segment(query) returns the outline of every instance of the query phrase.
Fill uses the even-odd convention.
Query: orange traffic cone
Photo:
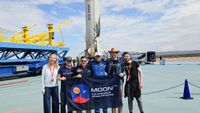
[[[193,97],[191,97],[189,88],[187,79],[185,79],[185,83],[184,88],[183,97],[180,98],[184,99],[193,99]]]

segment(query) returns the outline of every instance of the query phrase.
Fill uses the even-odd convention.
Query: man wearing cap
[[[123,77],[125,74],[125,72],[122,66],[121,67],[121,62],[119,58],[118,59],[118,55],[119,51],[115,48],[111,48],[111,50],[107,52],[111,53],[110,54],[111,58],[107,60],[107,68],[108,74],[114,76],[115,74],[115,76],[117,75],[121,77],[120,83],[120,87],[119,88],[121,89],[119,89],[122,96],[123,90]],[[118,108],[118,113],[122,113],[122,106],[121,106],[119,107]],[[116,113],[116,108],[112,108],[112,113]]]
[[[61,113],[66,113],[66,97],[67,99],[66,94],[66,80],[70,78],[72,78],[73,72],[72,62],[72,58],[69,56],[65,58],[64,57],[65,64],[64,66],[60,68],[58,72],[58,76],[57,79],[61,81],[61,90],[60,94],[61,102]],[[68,113],[72,113],[72,111],[68,111]]]
[[[96,52],[95,55],[95,60],[90,62],[90,66],[92,74],[92,76],[98,76],[99,77],[103,76],[107,76],[107,71],[106,73],[107,66],[105,61],[102,61],[102,54],[100,52]],[[100,113],[100,109],[99,108],[95,108],[95,113]],[[107,113],[107,108],[103,108],[103,113]]]

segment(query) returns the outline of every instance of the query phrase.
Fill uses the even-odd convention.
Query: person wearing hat
[[[123,67],[122,67],[120,59],[119,60],[118,55],[119,51],[115,48],[111,48],[111,50],[107,52],[111,53],[110,54],[111,58],[110,57],[107,61],[107,67],[108,75],[116,76],[117,75],[121,77],[120,84],[120,90],[121,96],[123,92],[123,77],[125,74]],[[119,108],[118,106],[118,113],[122,113],[122,106],[120,106]],[[116,108],[112,108],[112,113],[116,113]],[[122,99],[122,95],[121,97]],[[122,103],[120,104],[122,105]]]
[[[95,55],[95,60],[90,62],[90,65],[92,76],[96,76],[99,77],[103,76],[107,76],[107,71],[106,73],[107,66],[106,62],[102,60],[102,54],[100,52],[96,52]],[[100,113],[100,109],[99,108],[95,108],[95,113]],[[107,108],[103,108],[103,113],[107,113]]]
[[[65,65],[63,66],[59,69],[57,79],[61,81],[61,90],[60,94],[61,104],[61,113],[66,113],[66,97],[67,99],[66,94],[66,83],[67,79],[72,78],[73,72],[72,58],[69,56],[65,58],[64,59]],[[68,113],[72,113],[72,111],[68,111]]]

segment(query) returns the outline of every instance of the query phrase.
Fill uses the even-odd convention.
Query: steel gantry
[[[35,24],[33,25],[23,27],[22,31],[18,32],[11,36],[6,38],[1,35],[0,40],[0,78],[4,77],[13,76],[14,76],[19,73],[38,73],[42,70],[43,65],[47,63],[47,59],[49,55],[53,53],[57,54],[58,58],[60,64],[64,64],[63,59],[66,55],[70,48],[64,47],[64,41],[57,43],[54,42],[54,33],[56,30],[60,30],[60,28],[72,22],[72,20],[68,20],[54,28],[52,24],[48,24],[48,31],[46,32],[30,36],[29,35],[29,29],[35,27]]]

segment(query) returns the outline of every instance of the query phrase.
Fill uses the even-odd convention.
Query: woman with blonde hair
[[[48,58],[48,64],[44,65],[42,71],[42,89],[43,99],[44,113],[51,113],[51,110],[52,112],[53,113],[59,113],[59,108],[58,91],[58,86],[57,75],[59,68],[58,59],[56,54],[50,54]],[[51,104],[52,105],[52,111],[51,109]],[[50,103],[51,101],[52,103],[52,104]]]

